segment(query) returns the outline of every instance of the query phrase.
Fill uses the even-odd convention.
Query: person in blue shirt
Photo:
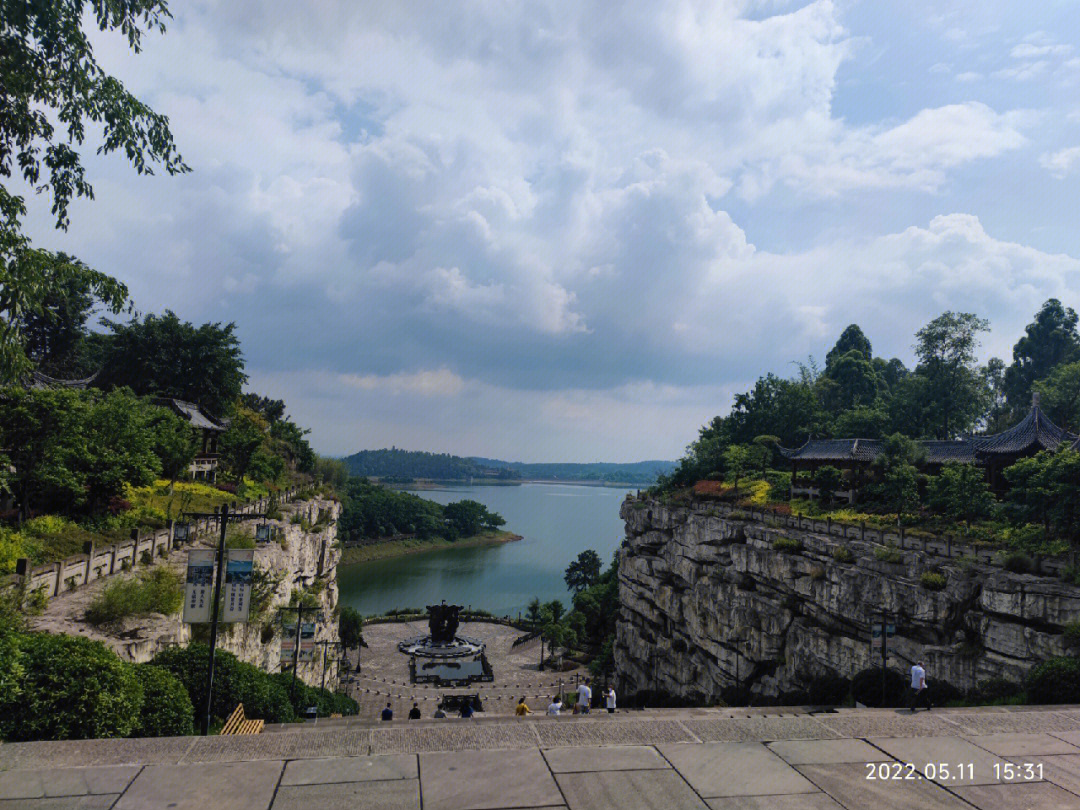
[[[381,713],[381,721],[392,721],[393,717],[393,713],[392,706],[390,702],[388,702],[386,708],[383,709]]]
[[[468,719],[474,716],[474,710],[471,701],[472,700],[466,699],[462,704],[460,711],[460,717]]]

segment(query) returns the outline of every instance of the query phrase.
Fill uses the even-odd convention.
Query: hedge
[[[1056,657],[1048,660],[1032,668],[1028,674],[1026,682],[1029,704],[1065,704],[1080,703],[1080,658],[1072,657]]]
[[[315,705],[320,717],[327,717],[332,714],[357,715],[359,708],[357,702],[348,696],[336,693],[326,689],[310,686],[298,679],[293,683],[292,672],[280,672],[268,676],[278,683],[288,696],[297,717],[304,717],[308,708]]]
[[[102,643],[81,637],[35,633],[18,636],[19,662],[23,670],[18,697],[0,697],[0,729],[5,739],[12,741],[81,739],[128,736],[138,726],[143,698],[142,687],[131,666],[122,662],[116,654]]]
[[[172,673],[161,667],[149,664],[132,665],[132,670],[141,684],[143,692],[143,701],[138,724],[133,733],[137,737],[188,736],[194,734],[193,707],[186,689]]]
[[[294,722],[296,717],[287,694],[278,681],[253,665],[240,661],[232,654],[218,649],[215,654],[215,669],[211,710],[211,718],[222,722],[230,715],[239,703],[243,703],[245,715],[272,723]],[[202,713],[206,698],[205,685],[209,651],[207,645],[192,643],[186,648],[170,648],[162,651],[150,662],[171,672],[185,688],[197,715]]]

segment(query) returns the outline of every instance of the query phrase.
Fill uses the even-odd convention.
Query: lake
[[[506,519],[505,529],[523,536],[522,540],[495,546],[440,550],[338,567],[339,601],[368,615],[402,607],[423,607],[441,600],[490,611],[498,616],[522,612],[534,596],[546,601],[559,598],[569,607],[569,595],[563,579],[566,567],[583,549],[595,549],[607,566],[624,538],[624,525],[617,512],[629,489],[573,485],[523,484],[519,486],[468,486],[412,492],[441,504],[467,499],[476,500]]]

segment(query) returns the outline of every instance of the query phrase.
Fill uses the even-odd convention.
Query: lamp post
[[[220,527],[212,608],[208,666],[206,680],[206,696],[201,719],[201,735],[208,736],[212,703],[212,695],[219,616],[219,603],[221,592],[224,564],[226,535],[229,520],[238,521],[265,518],[265,514],[244,514],[237,512],[230,514],[228,504],[223,504],[220,510],[210,513],[187,512],[182,514],[188,518],[218,519]]]

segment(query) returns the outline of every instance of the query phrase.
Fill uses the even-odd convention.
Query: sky
[[[915,331],[945,310],[973,312],[992,321],[980,354],[1011,359],[1011,346],[1047,297],[1080,308],[1080,3],[1075,0],[806,1],[417,3],[198,0],[171,4],[176,18],[135,56],[118,33],[94,35],[97,59],[140,98],[167,116],[190,175],[141,177],[118,155],[85,158],[97,199],[74,204],[69,232],[54,231],[46,199],[33,200],[27,226],[37,246],[68,252],[127,283],[141,313],[171,309],[188,321],[236,322],[253,391],[284,400],[319,452],[330,456],[389,446],[529,461],[677,459],[706,423],[766,371],[790,376],[811,355],[821,359],[848,323],[860,323],[878,354],[911,362]]]

